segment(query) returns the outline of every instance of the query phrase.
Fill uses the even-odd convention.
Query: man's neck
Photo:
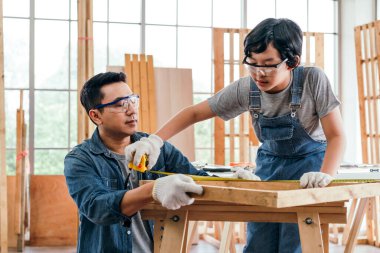
[[[118,137],[108,134],[103,131],[102,132],[99,128],[99,134],[102,141],[105,146],[110,150],[118,154],[124,154],[124,150],[126,146],[127,146],[131,143],[131,139],[130,136],[124,137],[122,137],[118,136]]]

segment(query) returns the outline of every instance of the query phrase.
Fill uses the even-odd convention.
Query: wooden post
[[[8,252],[8,228],[7,205],[7,184],[6,161],[6,153],[5,118],[5,113],[4,78],[4,62],[3,39],[3,2],[4,1],[0,0],[0,238],[0,243],[1,253],[5,253]]]
[[[77,134],[78,143],[80,143],[84,140],[90,137],[90,135],[94,127],[89,119],[85,110],[82,106],[80,102],[80,92],[86,80],[92,77],[94,73],[93,46],[93,28],[92,0],[78,0],[78,61],[77,72],[78,108],[77,107],[78,114],[78,136]]]

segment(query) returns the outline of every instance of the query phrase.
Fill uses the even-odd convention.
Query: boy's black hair
[[[81,91],[80,96],[80,100],[82,105],[85,109],[88,115],[90,110],[95,108],[95,106],[101,104],[101,100],[104,98],[104,94],[101,93],[101,88],[106,85],[117,82],[126,82],[126,76],[123,72],[118,73],[114,72],[106,72],[104,73],[100,73],[94,76],[87,81],[84,85]],[[103,107],[98,110],[103,111]]]
[[[244,41],[244,54],[249,57],[251,52],[256,53],[261,53],[265,51],[270,43],[272,43],[273,47],[277,49],[280,54],[282,60],[288,59],[286,63],[288,66],[293,68],[297,66],[298,62],[296,56],[301,57],[302,51],[303,34],[299,26],[291,20],[283,18],[279,19],[272,18],[268,18],[259,23],[246,37]]]

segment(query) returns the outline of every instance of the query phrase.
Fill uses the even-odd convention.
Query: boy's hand
[[[303,174],[300,180],[300,186],[303,188],[318,188],[327,186],[334,178],[328,174],[321,172],[309,172]]]
[[[255,174],[248,170],[242,169],[244,168],[240,168],[233,174],[233,178],[236,178],[248,180],[252,180],[261,181],[260,177],[256,176]]]

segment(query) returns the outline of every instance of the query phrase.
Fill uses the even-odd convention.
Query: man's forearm
[[[125,193],[120,205],[120,209],[122,213],[128,216],[130,216],[139,211],[145,205],[153,200],[152,193],[154,182],[150,182],[152,183],[145,184],[139,187],[132,190],[130,190]]]

